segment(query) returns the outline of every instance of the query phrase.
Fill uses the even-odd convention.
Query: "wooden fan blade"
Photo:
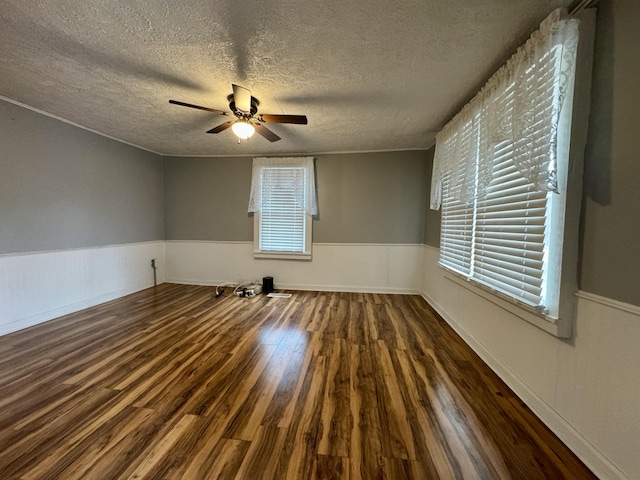
[[[301,124],[305,125],[308,123],[306,115],[282,115],[266,114],[262,114],[257,117],[260,121],[268,123],[280,123],[297,124]]]
[[[250,90],[238,85],[232,83],[233,90],[234,100],[236,108],[244,112],[249,113],[251,109],[251,94]]]
[[[252,123],[255,128],[256,132],[271,142],[274,142],[280,140],[281,138],[270,130],[264,126],[258,123]]]
[[[207,133],[212,133],[214,134],[219,133],[227,129],[233,125],[236,121],[237,120],[232,120],[221,124],[214,128],[206,132]]]
[[[224,111],[210,108],[192,104],[187,103],[175,100],[169,100],[169,103],[173,104],[202,110],[219,114],[224,115],[228,115],[228,113]]]

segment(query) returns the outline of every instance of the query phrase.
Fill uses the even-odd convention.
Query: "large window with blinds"
[[[259,158],[254,160],[250,204],[249,211],[254,212],[254,257],[259,258],[282,258],[309,259],[311,255],[312,218],[313,212],[317,210],[315,192],[313,158],[281,158],[275,159]]]
[[[430,207],[442,210],[440,265],[469,281],[553,323],[560,315],[560,303],[568,184],[575,184],[578,179],[569,177],[570,152],[574,101],[576,58],[578,51],[579,21],[560,10],[551,14],[529,40],[488,82],[478,94],[437,136]],[[572,167],[574,176],[582,173],[577,164]]]

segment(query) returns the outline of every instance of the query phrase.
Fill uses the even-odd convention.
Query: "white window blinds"
[[[259,226],[259,251],[305,252],[305,215],[304,206],[297,201],[306,186],[305,171],[302,167],[269,167],[261,169],[261,189],[262,207],[260,211]]]
[[[473,228],[474,206],[463,203],[447,196],[448,201],[443,202],[442,207],[441,238],[440,261],[441,264],[467,277],[470,273],[473,239]],[[447,174],[444,180],[443,188],[445,192],[449,193],[451,184],[451,175]]]
[[[543,309],[548,307],[543,291],[545,275],[550,270],[545,253],[547,247],[545,236],[548,217],[548,198],[554,194],[539,190],[521,175],[513,163],[513,146],[504,141],[495,160],[493,180],[487,189],[485,196],[476,202],[473,254],[473,278],[529,305]]]
[[[442,220],[440,264],[450,269],[553,318],[558,312],[559,266],[564,219],[567,151],[557,146],[568,144],[565,137],[570,136],[570,115],[563,115],[561,109],[571,107],[578,29],[578,20],[568,19],[562,11],[555,11],[543,22],[540,29],[489,81],[483,89],[443,130],[437,138],[432,188],[432,208],[442,207]]]

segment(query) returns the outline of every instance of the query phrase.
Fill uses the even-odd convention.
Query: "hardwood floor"
[[[530,479],[595,478],[579,460],[553,435],[430,308],[422,298],[415,296],[344,293],[293,292],[291,299],[270,299],[262,295],[247,300],[226,294],[216,299],[212,287],[164,284],[157,287],[0,338],[0,478],[5,479],[351,479]]]

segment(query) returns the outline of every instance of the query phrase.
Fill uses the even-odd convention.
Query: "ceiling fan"
[[[279,141],[280,137],[263,125],[263,123],[308,124],[306,115],[258,114],[259,100],[252,96],[250,90],[232,83],[233,91],[227,98],[231,113],[220,110],[187,103],[175,100],[169,100],[169,103],[215,113],[226,116],[234,115],[236,118],[221,124],[206,132],[208,133],[217,134],[231,127],[233,131],[239,139],[247,139],[256,132],[271,142]]]

